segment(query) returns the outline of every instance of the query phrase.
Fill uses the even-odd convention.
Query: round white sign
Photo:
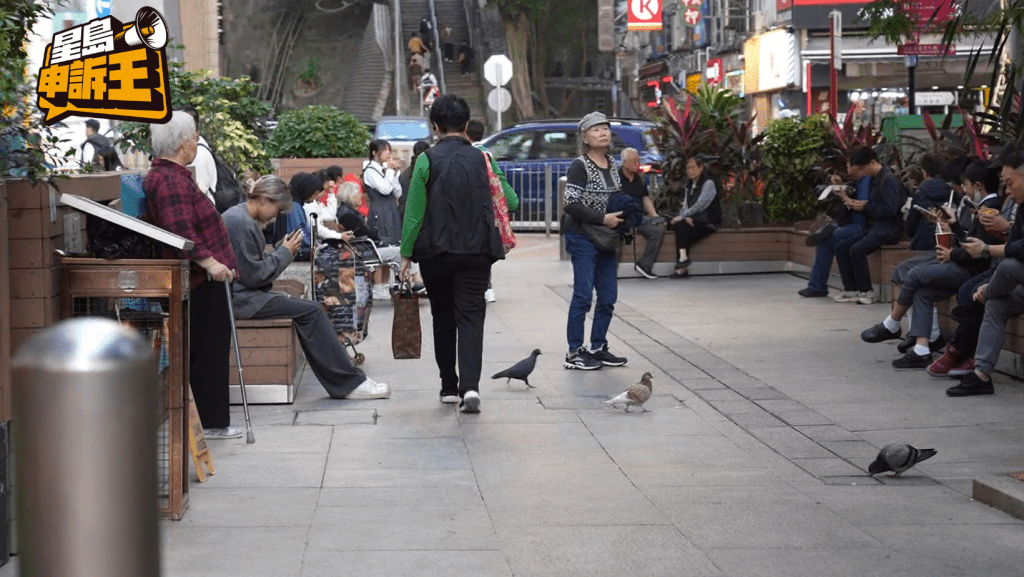
[[[510,92],[506,89],[502,87],[497,87],[490,91],[487,98],[488,105],[491,109],[501,113],[506,111],[511,107],[512,99]]]
[[[638,18],[642,20],[651,20],[659,10],[660,0],[631,0],[631,12]]]
[[[487,81],[494,86],[502,86],[510,81],[512,74],[512,63],[504,54],[497,54],[490,57],[484,64],[484,76]]]

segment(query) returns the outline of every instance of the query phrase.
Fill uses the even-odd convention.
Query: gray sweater
[[[256,221],[249,216],[245,203],[232,207],[223,214],[223,218],[233,250],[236,256],[238,275],[233,284],[233,304],[235,317],[239,319],[249,319],[271,300],[284,294],[270,291],[272,283],[292,261],[293,257],[290,251],[281,245],[271,252],[265,251],[265,241],[263,233]]]

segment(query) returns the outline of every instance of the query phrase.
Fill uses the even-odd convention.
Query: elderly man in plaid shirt
[[[230,426],[229,392],[228,385],[231,328],[228,305],[223,282],[234,280],[236,261],[225,226],[215,207],[195,183],[187,167],[197,154],[198,134],[193,118],[183,111],[174,111],[168,123],[151,125],[152,145],[155,158],[143,182],[149,220],[158,226],[194,242],[194,249],[182,253],[190,262],[190,382],[197,408],[208,438],[239,438],[242,432]]]

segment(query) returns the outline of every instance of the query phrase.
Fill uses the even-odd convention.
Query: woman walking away
[[[566,252],[570,253],[573,269],[573,294],[569,309],[567,325],[568,350],[563,366],[568,369],[594,370],[607,366],[624,366],[628,359],[614,355],[609,351],[606,337],[617,297],[617,276],[618,254],[616,250],[600,248],[585,226],[614,228],[623,222],[621,212],[607,212],[608,198],[621,190],[621,184],[613,158],[607,153],[611,142],[610,125],[605,115],[599,112],[592,112],[579,121],[580,140],[583,154],[572,162],[568,171],[565,191],[564,222]],[[589,350],[583,346],[585,317],[590,308],[595,291],[597,299],[592,324]]]
[[[684,186],[683,203],[680,213],[670,221],[675,233],[678,260],[671,278],[685,278],[689,276],[688,267],[692,262],[688,255],[688,250],[700,240],[715,232],[721,224],[722,215],[719,195],[714,181],[710,176],[704,158],[697,156],[689,158],[686,165],[687,181]]]
[[[237,261],[239,274],[233,285],[233,301],[235,316],[240,319],[292,319],[305,357],[313,373],[332,399],[377,399],[391,396],[387,384],[375,382],[353,365],[345,349],[340,343],[322,305],[310,300],[292,298],[288,295],[271,291],[272,283],[290,264],[302,245],[302,231],[297,229],[269,253],[264,250],[262,227],[276,219],[279,213],[294,209],[288,186],[279,178],[271,175],[258,179],[247,196],[247,202],[233,207],[225,212],[223,217]]]
[[[470,116],[469,106],[463,98],[452,93],[438,98],[431,107],[429,119],[440,140],[417,159],[411,181],[405,215],[401,247],[402,261],[401,278],[409,278],[411,260],[417,261],[428,293],[433,321],[434,352],[441,380],[441,403],[460,403],[463,412],[480,412],[479,382],[481,370],[486,307],[484,296],[492,264],[505,257],[500,234],[495,223],[486,156],[471,144],[465,132]],[[499,175],[509,211],[518,209],[518,198],[503,177]],[[491,171],[502,174],[491,160]]]
[[[182,256],[190,260],[189,283],[189,370],[189,379],[196,406],[207,438],[216,439],[238,438],[243,435],[238,429],[230,427],[230,415],[228,382],[231,326],[223,282],[234,280],[236,263],[226,228],[214,205],[195,183],[187,167],[195,159],[199,137],[194,120],[185,111],[174,111],[168,123],[151,125],[151,138],[154,157],[151,168],[142,182],[147,204],[147,220],[168,231],[192,240],[196,246],[191,250],[182,251]]]
[[[399,214],[399,199],[403,193],[399,178],[400,161],[392,158],[390,145],[387,141],[378,139],[369,142],[369,159],[364,162],[363,179],[369,206],[369,224],[377,229],[384,244],[398,244],[402,230],[402,223]]]

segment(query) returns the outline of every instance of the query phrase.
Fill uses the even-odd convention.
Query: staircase
[[[357,117],[360,121],[370,124],[376,123],[382,115],[392,87],[393,75],[386,72],[384,56],[377,41],[376,28],[382,16],[375,12],[369,20],[360,43],[358,62],[352,79],[359,79],[347,83],[344,99],[344,110]]]
[[[475,60],[472,73],[467,77],[462,76],[457,62],[443,62],[441,46],[437,46],[431,54],[431,67],[440,82],[440,76],[437,70],[438,65],[443,66],[446,92],[460,95],[470,105],[471,117],[486,121],[486,102],[481,83],[485,82],[478,73],[480,62]],[[452,27],[451,41],[456,50],[461,43],[470,39],[469,24],[463,0],[434,0],[438,33],[447,21]],[[420,20],[429,14],[430,0],[402,0],[402,19],[403,47],[407,43],[412,34],[419,31]],[[415,104],[419,94],[410,92],[410,103]],[[479,49],[474,47],[475,57],[478,61],[480,57]],[[418,106],[414,106],[410,108],[414,116],[418,111]]]

